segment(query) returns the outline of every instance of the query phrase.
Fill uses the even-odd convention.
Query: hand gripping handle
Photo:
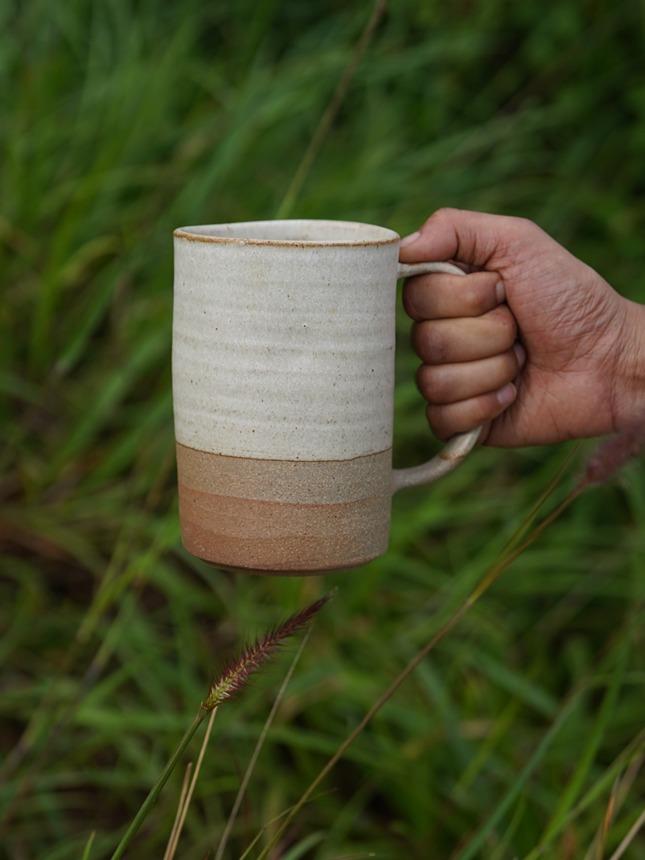
[[[392,478],[392,489],[394,493],[401,489],[430,483],[451,471],[458,466],[475,446],[484,429],[483,425],[468,432],[456,435],[449,440],[437,455],[430,460],[420,465],[401,469],[393,469]],[[398,273],[398,278],[405,278],[418,275],[437,272],[460,275],[466,274],[454,264],[438,262],[411,264],[399,264]]]

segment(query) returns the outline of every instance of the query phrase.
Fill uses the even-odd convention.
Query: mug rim
[[[270,219],[272,220],[249,221],[179,227],[172,232],[176,239],[217,245],[299,247],[367,247],[394,244],[400,241],[400,235],[389,228],[362,222],[327,219]],[[318,228],[332,232],[338,227],[357,232],[356,238],[344,236],[327,238],[289,237],[287,232],[300,229],[311,230]],[[286,237],[277,236],[273,237],[235,235],[234,232],[243,233],[245,228],[275,230],[279,233],[281,228],[285,229]],[[234,231],[229,234],[215,231]]]

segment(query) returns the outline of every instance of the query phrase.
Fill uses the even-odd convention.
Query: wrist
[[[614,432],[620,432],[631,428],[637,423],[645,421],[645,306],[622,298],[624,318],[616,345],[615,377],[611,385],[612,424]]]

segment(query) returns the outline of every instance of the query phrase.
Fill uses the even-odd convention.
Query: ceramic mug
[[[179,228],[174,233],[173,390],[181,530],[184,547],[194,555],[221,566],[285,574],[307,573],[362,565],[387,551],[392,493],[402,488],[429,483],[456,466],[476,444],[480,430],[453,437],[436,457],[421,466],[392,470],[392,457],[396,280],[401,277],[430,272],[464,273],[448,263],[398,264],[399,234],[383,227],[351,222],[316,220],[280,220]]]

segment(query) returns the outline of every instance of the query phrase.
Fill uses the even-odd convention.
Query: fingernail
[[[417,231],[403,238],[400,243],[400,247],[404,247],[413,244],[421,235],[420,231]]]
[[[506,295],[504,284],[501,281],[496,284],[495,290],[498,303],[501,303],[505,301]]]
[[[515,400],[517,392],[515,386],[511,383],[509,383],[497,391],[497,397],[499,404],[503,407],[507,407]]]
[[[520,343],[516,343],[513,348],[515,353],[519,369],[523,366],[526,360],[526,351]]]

